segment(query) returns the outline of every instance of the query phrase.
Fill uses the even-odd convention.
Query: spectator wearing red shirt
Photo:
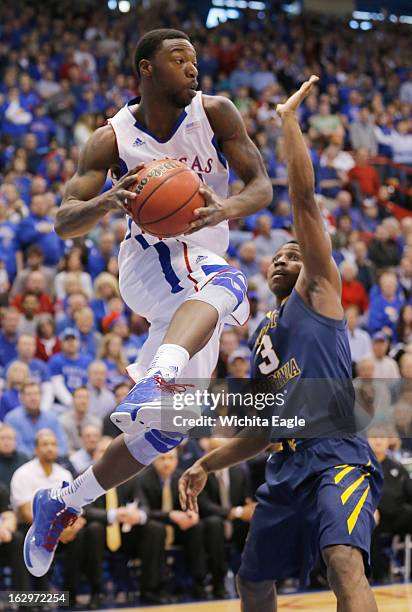
[[[225,75],[229,75],[235,68],[239,59],[240,51],[240,46],[232,42],[228,36],[222,36],[219,41],[219,45],[217,49],[217,56],[219,67],[219,71],[224,73]]]
[[[36,270],[29,273],[26,283],[25,292],[16,295],[11,305],[15,306],[21,313],[23,309],[22,306],[25,295],[27,293],[35,294],[37,296],[39,303],[38,311],[34,314],[47,313],[54,314],[54,307],[53,302],[49,295],[46,292],[45,279],[41,271]]]
[[[357,306],[362,315],[368,308],[368,296],[362,283],[356,279],[358,270],[356,264],[347,261],[343,261],[340,266],[340,271],[342,279],[342,304],[344,309],[346,309],[351,305]]]
[[[47,362],[52,355],[61,352],[61,341],[56,334],[54,318],[48,314],[43,314],[38,319],[36,341],[36,352],[35,357]]]
[[[365,197],[377,197],[379,192],[380,184],[379,176],[374,167],[369,164],[369,153],[367,149],[361,146],[356,153],[356,164],[348,173],[349,181],[354,184],[355,189],[359,192],[357,199],[362,199]]]

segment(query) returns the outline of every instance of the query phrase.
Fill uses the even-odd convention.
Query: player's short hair
[[[162,28],[152,30],[144,34],[140,39],[135,49],[133,61],[133,66],[139,78],[140,78],[139,62],[143,59],[151,59],[157,52],[160,48],[164,40],[177,39],[184,39],[190,42],[190,39],[188,35],[182,31],[174,29]]]

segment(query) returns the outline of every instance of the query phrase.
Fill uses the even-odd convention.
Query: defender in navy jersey
[[[284,394],[285,406],[273,410],[290,411],[310,422],[320,416],[320,437],[305,437],[305,428],[297,429],[294,439],[283,439],[281,452],[271,454],[266,467],[266,483],[257,490],[257,503],[237,580],[243,612],[273,612],[276,608],[276,581],[295,576],[304,586],[319,555],[326,565],[329,583],[337,598],[339,612],[376,612],[377,607],[364,570],[369,570],[369,552],[375,512],[382,485],[382,475],[377,461],[367,442],[353,433],[340,432],[335,422],[353,422],[353,397],[351,381],[351,360],[341,299],[340,276],[331,255],[331,245],[315,200],[313,169],[296,116],[296,110],[318,79],[312,76],[286,103],[278,106],[278,112],[282,119],[285,147],[288,163],[289,186],[297,240],[286,244],[275,253],[268,271],[268,283],[277,300],[278,308],[267,314],[253,337],[253,374],[255,380],[263,378]],[[197,497],[206,482],[209,473],[250,458],[265,448],[268,441],[251,430],[198,460],[180,479],[180,493],[183,509],[197,509]],[[279,431],[272,430],[272,441],[278,441]],[[328,411],[322,413],[326,401]]]

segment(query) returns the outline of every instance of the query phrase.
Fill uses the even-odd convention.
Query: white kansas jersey
[[[185,163],[222,198],[226,198],[228,194],[228,180],[229,174],[227,162],[219,148],[218,144],[203,107],[201,92],[197,92],[191,103],[182,111],[168,140],[160,140],[137,121],[131,111],[131,107],[138,103],[138,99],[133,99],[108,121],[112,126],[116,136],[120,162],[121,176],[141,162],[151,162],[156,159],[171,158]],[[227,250],[229,238],[228,223],[224,221],[216,226],[202,229],[183,239],[190,244],[206,247],[219,255]],[[132,236],[142,233],[141,229],[134,223],[130,223]],[[150,244],[157,243],[159,239],[145,233],[145,239]],[[163,242],[175,241],[175,238],[166,238]]]

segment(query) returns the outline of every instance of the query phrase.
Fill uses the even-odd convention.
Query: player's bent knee
[[[242,612],[255,612],[258,608],[260,612],[274,612],[276,604],[276,590],[275,581],[270,580],[257,582],[248,580],[238,574],[236,578],[236,583],[242,606],[241,605]]]
[[[328,578],[331,585],[334,590],[339,590],[343,589],[347,590],[353,588],[353,585],[361,581],[365,577],[364,564],[362,554],[358,549],[350,546],[342,545],[337,545],[325,548],[322,552],[323,557],[327,568]]]
[[[229,266],[217,274],[203,287],[195,294],[191,295],[188,299],[196,299],[210,304],[217,310],[220,320],[226,317],[236,310],[246,297],[247,289],[247,280],[243,272],[236,268]]]
[[[143,465],[149,465],[160,455],[167,453],[180,444],[185,437],[183,434],[175,432],[166,432],[153,429],[136,435],[130,434],[125,434],[124,439],[127,449],[134,459]]]

